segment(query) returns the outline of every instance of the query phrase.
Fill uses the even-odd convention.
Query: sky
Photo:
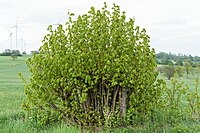
[[[0,53],[6,49],[18,49],[21,51],[27,50],[25,51],[29,52],[33,50],[38,50],[41,45],[42,47],[42,42],[43,37],[47,34],[47,28],[50,24],[56,26],[57,23],[65,24],[68,18],[67,14],[68,10],[78,15],[84,14],[93,6],[98,9],[102,9],[104,1],[111,8],[113,3],[114,3],[120,6],[121,10],[126,12],[128,18],[135,18],[135,24],[147,30],[147,33],[150,37],[150,46],[155,49],[157,53],[162,51],[163,52],[180,53],[188,55],[188,54],[200,56],[200,7],[199,9],[200,1],[198,0],[0,0]],[[17,46],[16,43],[16,25],[17,27]]]

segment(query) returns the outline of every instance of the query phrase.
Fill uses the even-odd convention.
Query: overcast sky
[[[92,5],[99,9],[103,6],[103,2],[106,1],[108,6],[112,8],[112,3],[115,3],[121,7],[121,11],[126,11],[128,18],[135,18],[136,24],[142,28],[146,28],[147,32],[151,38],[150,45],[158,52],[162,51],[167,52],[187,54],[197,55],[200,56],[200,0],[0,0],[0,52],[7,48],[11,48],[11,37],[12,39],[12,49],[16,49],[16,20],[18,27],[17,43],[18,41],[17,49],[24,49],[28,51],[33,50],[37,50],[42,45],[41,41],[47,32],[48,25],[52,24],[56,24],[60,21],[63,25],[67,20],[67,11],[73,12],[77,15],[86,13]]]

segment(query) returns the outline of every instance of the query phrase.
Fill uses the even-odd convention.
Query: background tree
[[[37,50],[36,50],[29,52],[33,55],[34,54],[39,54],[39,51]]]
[[[27,54],[26,51],[23,51],[22,54],[25,55]]]
[[[16,55],[17,56],[22,56],[19,50],[12,50],[12,54]]]
[[[184,68],[181,66],[176,66],[176,72],[179,77],[183,77],[184,73]]]
[[[10,55],[13,60],[13,61],[17,59],[18,56],[22,56],[19,50],[12,50],[12,51],[11,55]]]
[[[164,74],[168,79],[169,80],[174,76],[176,68],[172,65],[167,65],[166,67],[165,65],[163,69],[164,73]]]
[[[197,78],[199,77],[200,73],[200,64],[198,62],[196,65],[195,71]]]
[[[190,71],[192,68],[191,61],[187,60],[185,60],[183,65],[186,73],[187,79],[188,77],[188,76],[190,72]]]
[[[168,65],[166,66],[161,66],[156,69],[157,70],[162,74],[168,78],[169,81],[176,73],[178,75],[176,76],[183,77],[184,71],[183,67],[181,66]]]
[[[12,53],[13,52],[9,49],[6,49],[4,52],[4,53],[6,56],[10,56]]]
[[[6,50],[2,53],[0,53],[0,56],[11,56],[12,52],[10,49],[4,49]]]
[[[83,126],[105,127],[109,126],[132,125],[135,123],[134,118],[143,118],[142,121],[149,117],[152,111],[161,95],[161,88],[162,82],[157,80],[157,73],[155,70],[156,65],[155,58],[155,53],[153,49],[150,49],[149,42],[149,37],[146,33],[145,29],[140,30],[140,27],[134,25],[134,20],[130,18],[127,22],[125,12],[121,13],[119,6],[114,5],[112,12],[108,12],[106,4],[101,10],[96,10],[93,6],[88,13],[78,17],[76,21],[72,20],[72,16],[69,17],[69,21],[65,26],[59,25],[56,30],[52,30],[52,26],[48,27],[49,33],[44,38],[43,42],[44,44],[40,49],[38,54],[34,54],[32,58],[28,62],[28,66],[31,73],[31,77],[30,82],[26,83],[26,98],[23,104],[23,108],[27,111],[29,118],[42,124],[48,124],[54,121],[63,120],[68,124],[72,124],[76,123]]]
[[[17,59],[17,55],[15,54],[11,54],[11,57],[13,61]]]
[[[183,66],[183,60],[181,59],[177,59],[176,64],[176,65],[181,66]]]

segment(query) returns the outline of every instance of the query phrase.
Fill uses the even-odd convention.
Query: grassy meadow
[[[36,123],[32,123],[25,121],[25,115],[21,108],[21,103],[24,97],[24,88],[23,84],[19,78],[18,72],[21,72],[27,81],[30,75],[26,66],[26,60],[31,57],[29,56],[18,57],[14,62],[11,57],[6,57],[0,56],[0,133],[22,133],[43,132],[58,133],[67,132],[71,133],[84,132],[77,127],[68,127],[63,124],[59,125],[58,124],[52,125],[48,127],[39,127]],[[102,132],[119,132],[117,133],[125,132],[123,133],[130,132],[148,133],[155,132],[175,132],[179,133],[184,132],[200,132],[200,121],[186,120],[183,121],[179,124],[174,127],[167,124],[163,124],[162,118],[164,114],[158,112],[157,118],[161,120],[156,123],[152,123],[146,122],[145,126],[141,126],[126,128],[117,129],[113,130],[109,129]],[[188,80],[185,76],[179,79],[180,80],[185,82],[190,88],[194,89],[195,80],[198,75],[190,75]],[[168,86],[170,86],[171,82],[161,75],[158,76],[166,81]],[[86,132],[91,132],[89,131],[83,131]]]
[[[22,72],[27,79],[29,76],[29,74],[25,64],[25,60],[29,57],[20,57],[15,61],[12,60],[11,57],[0,57],[0,132],[10,132],[19,130],[23,131],[20,129],[24,128],[22,122],[24,115],[21,111],[20,105],[22,101],[24,96],[24,92],[23,85],[19,78],[17,74],[18,72]]]

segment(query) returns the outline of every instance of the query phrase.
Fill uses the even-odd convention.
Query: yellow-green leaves
[[[30,81],[27,85],[26,94],[26,99],[24,103],[29,114],[38,116],[36,119],[42,123],[54,120],[63,120],[70,123],[76,123],[87,126],[116,126],[122,124],[133,124],[131,117],[137,114],[142,115],[147,115],[152,108],[154,104],[159,97],[158,93],[159,91],[154,85],[156,81],[156,73],[154,70],[156,66],[154,51],[150,49],[148,36],[145,29],[140,30],[139,26],[135,26],[133,18],[127,21],[125,12],[121,13],[119,6],[114,5],[111,12],[107,8],[106,3],[101,10],[96,10],[93,6],[87,14],[81,15],[74,21],[72,17],[74,14],[68,13],[69,18],[65,25],[60,25],[54,30],[53,26],[48,27],[49,33],[45,36],[43,41],[44,45],[40,49],[40,53],[28,61],[28,66],[32,74]],[[93,115],[98,114],[98,116]]]

